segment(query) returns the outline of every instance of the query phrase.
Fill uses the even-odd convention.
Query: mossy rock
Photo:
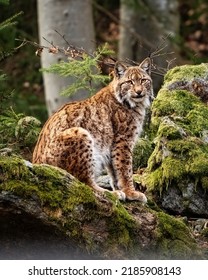
[[[208,64],[195,65],[188,65],[177,67],[169,71],[165,77],[163,86],[159,92],[152,106],[152,116],[151,125],[155,133],[154,143],[155,147],[148,160],[148,165],[146,171],[140,180],[147,186],[149,190],[154,196],[157,203],[164,208],[172,213],[187,215],[208,217],[208,154],[208,108],[207,104],[208,92]],[[176,200],[180,201],[180,204]]]
[[[133,153],[133,170],[135,171],[140,168],[144,168],[147,166],[148,160],[150,156],[153,151],[153,144],[149,139],[145,138],[140,138],[137,142],[134,148]]]
[[[19,157],[11,155],[12,156],[0,156],[0,220],[2,225],[0,233],[0,258],[15,259],[48,259],[52,258],[61,259],[140,259],[154,258],[191,259],[203,258],[187,226],[177,219],[163,213],[152,210],[147,206],[143,206],[136,202],[126,203],[119,202],[114,196],[107,192],[103,194],[94,193],[91,188],[79,182],[72,176],[61,169],[47,165],[33,165]]]

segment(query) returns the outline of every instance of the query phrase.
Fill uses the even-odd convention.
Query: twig
[[[70,57],[73,59],[78,58],[83,59],[83,56],[86,55],[90,56],[90,57],[94,58],[96,57],[95,54],[87,52],[84,48],[79,48],[72,45],[64,38],[65,36],[56,31],[56,33],[60,35],[64,40],[67,44],[67,48],[64,47],[60,48],[59,46],[55,46],[53,42],[51,42],[45,38],[43,36],[43,38],[47,43],[51,45],[52,46],[49,46],[41,45],[35,42],[29,40],[23,39],[14,39],[17,41],[23,42],[15,49],[18,49],[22,47],[27,44],[33,45],[33,46],[37,48],[36,53],[36,55],[40,56],[43,50],[43,49],[47,49],[49,53],[55,54],[59,53],[59,52],[68,57]],[[114,57],[107,57],[114,62],[112,63],[104,61],[102,54],[99,56],[103,59],[98,59],[97,61],[98,63],[108,65],[106,66],[112,67],[115,65],[116,59],[112,58]]]
[[[49,49],[49,47],[47,46],[43,46],[38,44],[38,43],[28,40],[24,39],[19,39],[17,38],[14,40],[22,42],[20,46],[16,47],[19,48],[27,44],[29,44],[39,48]]]
[[[170,70],[171,67],[169,66],[177,59],[175,58],[171,59],[170,61],[166,60],[167,62],[167,70]]]
[[[67,48],[63,47],[61,48],[57,46],[52,42],[43,37],[43,38],[50,46],[41,45],[35,42],[24,39],[23,40],[19,39],[15,39],[22,42],[16,49],[16,50],[27,44],[33,45],[37,48],[36,53],[36,55],[40,56],[43,50],[43,49],[47,49],[49,53],[56,54],[60,52],[64,55],[73,59],[80,58],[78,59],[83,59],[85,54],[93,58],[94,58],[98,55],[96,54],[87,52],[84,48],[80,48],[75,46],[71,44],[66,40],[65,35],[63,35],[59,32],[56,29],[55,31],[64,41],[67,45]],[[149,54],[149,56],[152,61],[152,73],[153,73],[160,76],[164,76],[164,75],[170,68],[170,66],[174,59],[170,60],[172,61],[167,61],[168,64],[166,69],[158,66],[153,62],[153,58],[170,54],[174,53],[173,52],[167,53],[161,53],[167,46],[168,45],[164,45],[167,38],[164,37],[162,43],[158,45],[154,51]],[[112,57],[107,57],[107,60],[101,53],[100,55],[100,59],[96,59],[100,67],[102,67],[102,64],[107,66],[110,67],[114,67],[115,63],[116,63],[116,59]],[[140,63],[129,59],[125,59],[124,63],[128,63],[130,65],[139,65]],[[110,59],[113,62],[109,62]]]
[[[70,46],[69,42],[66,40],[65,35],[63,35],[59,32],[57,30],[53,30],[62,38],[63,38],[63,39],[66,43],[69,47]]]
[[[169,46],[166,43],[167,39],[172,36],[171,35],[170,33],[165,36],[163,36],[161,40],[162,42],[158,44],[153,52],[150,53],[150,56],[151,58],[163,55],[162,53],[161,55],[161,51],[162,51]],[[166,54],[168,54],[167,52]]]

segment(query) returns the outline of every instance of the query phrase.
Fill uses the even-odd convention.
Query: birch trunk
[[[45,45],[47,44],[43,37],[47,38],[47,40],[59,46],[66,46],[64,40],[53,30],[56,30],[63,34],[67,40],[73,45],[84,48],[91,53],[95,48],[95,38],[93,21],[91,0],[38,0],[38,14],[39,30],[40,44]],[[49,116],[62,105],[69,101],[78,100],[88,97],[88,92],[84,91],[80,91],[70,97],[66,97],[60,96],[60,92],[73,82],[73,78],[64,78],[54,74],[43,73],[45,92],[45,98]],[[51,55],[46,52],[43,52],[41,58],[41,63],[43,68],[47,68],[52,64],[56,63],[66,58],[60,55]]]

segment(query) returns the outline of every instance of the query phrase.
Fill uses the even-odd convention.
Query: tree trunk
[[[43,37],[44,37],[49,41],[61,47],[67,46],[64,41],[54,30],[56,30],[63,34],[68,41],[73,45],[84,48],[91,53],[95,49],[94,38],[95,38],[92,13],[92,7],[91,0],[81,1],[83,0],[38,0],[38,16],[39,28],[40,44],[45,45],[47,44]],[[80,91],[69,98],[60,96],[60,92],[73,82],[73,78],[63,78],[54,74],[43,73],[46,103],[49,115],[56,111],[60,106],[68,101],[79,100],[88,97],[88,92],[84,91]],[[47,69],[51,64],[58,63],[60,60],[67,59],[60,54],[58,55],[51,55],[46,52],[43,52],[41,58],[42,67]]]
[[[122,0],[120,8],[120,19],[121,23],[120,30],[119,55],[119,59],[131,59],[138,62],[142,60],[155,50],[163,42],[163,38],[169,34],[173,37],[179,33],[179,17],[177,0],[170,1],[166,0],[158,0],[154,1],[148,0],[145,5],[142,0],[137,0],[137,5],[130,5],[126,0]],[[167,67],[167,60],[179,57],[178,50],[173,42],[167,38],[164,44],[168,46],[160,53],[166,53],[175,52],[172,56],[167,55],[154,58],[154,62],[157,66],[165,68]],[[161,84],[162,78],[157,76],[154,79],[154,88],[158,90]]]

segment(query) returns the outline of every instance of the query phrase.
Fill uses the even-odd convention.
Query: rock
[[[177,214],[196,217],[208,217],[208,147],[207,143],[208,119],[208,109],[207,105],[208,95],[208,64],[202,64],[194,66],[184,66],[176,67],[169,71],[165,77],[164,84],[154,101],[152,107],[152,114],[151,125],[152,129],[155,133],[154,140],[154,150],[148,160],[148,165],[140,180],[147,188],[159,206],[173,214]]]
[[[153,151],[153,143],[147,138],[139,138],[134,148],[133,153],[133,168],[135,171],[139,168],[143,168],[147,166],[147,163],[150,156]]]
[[[148,206],[142,206],[138,202],[122,203],[110,193],[101,194],[93,192],[91,188],[81,183],[64,170],[47,165],[40,165],[32,164],[17,156],[0,156],[0,220],[1,224],[0,239],[0,259],[108,259],[197,259],[203,257],[187,225],[180,219],[175,218],[164,213],[160,209],[152,210],[150,201]]]

